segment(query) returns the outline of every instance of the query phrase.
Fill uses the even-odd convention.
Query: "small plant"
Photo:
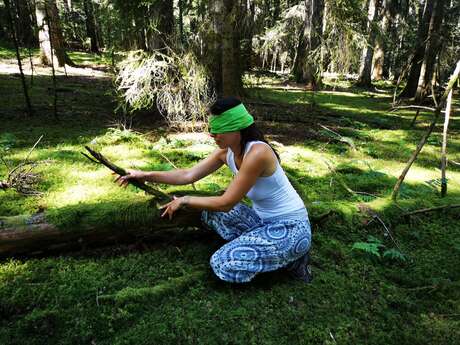
[[[380,240],[372,236],[369,236],[367,242],[357,242],[353,244],[352,250],[358,250],[379,258],[381,258],[380,249],[385,247]]]
[[[382,258],[393,261],[398,261],[403,262],[407,261],[407,257],[401,252],[395,248],[385,249],[386,247],[379,239],[375,237],[370,235],[368,238],[367,242],[357,242],[352,245],[352,250],[358,250],[370,255],[373,257],[377,257],[380,259]]]

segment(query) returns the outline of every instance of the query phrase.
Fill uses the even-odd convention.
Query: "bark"
[[[426,41],[429,27],[429,23],[432,15],[433,10],[436,0],[426,0],[423,12],[421,12],[419,18],[419,24],[417,34],[416,46],[414,52],[413,57],[411,61],[411,65],[406,85],[403,91],[401,92],[400,97],[405,97],[410,98],[414,97],[416,92],[420,75],[421,67],[423,59],[425,52]]]
[[[40,56],[42,64],[51,65],[51,61],[53,61],[52,54],[57,61],[58,66],[64,66],[65,64],[74,65],[74,64],[68,56],[64,47],[65,47],[57,8],[54,0],[40,0],[36,2],[36,15],[39,32]],[[51,47],[53,47],[53,52],[51,52]]]
[[[246,71],[251,69],[252,67],[253,52],[252,41],[254,36],[255,22],[255,4],[252,0],[249,4],[249,8],[246,6],[242,9],[243,13],[247,13],[247,19],[248,25],[245,27],[244,36],[241,41],[241,51],[242,49],[241,58],[241,62],[243,67]],[[244,3],[248,5],[246,1]]]
[[[106,245],[114,243],[130,241],[141,238],[153,237],[160,231],[188,227],[200,227],[200,212],[191,210],[182,210],[170,221],[160,217],[156,209],[152,206],[152,212],[156,212],[157,216],[152,218],[149,222],[127,221],[116,224],[111,223],[86,226],[81,225],[84,221],[67,226],[63,229],[49,222],[47,215],[42,213],[30,216],[0,217],[0,257],[16,255],[35,255],[57,250],[76,249],[88,246]],[[141,207],[146,205],[135,205]]]
[[[212,25],[210,37],[210,43],[208,47],[208,59],[207,63],[211,72],[214,84],[214,88],[219,96],[239,96],[241,88],[241,71],[239,55],[239,47],[240,39],[237,26],[238,11],[238,7],[235,0],[217,0],[209,2],[209,10],[212,21]]]
[[[224,0],[224,13],[223,20],[224,18],[222,40],[222,92],[223,96],[239,96],[241,87],[241,75],[242,73],[239,61],[239,34],[237,27],[239,11],[238,10],[237,1],[233,0]]]
[[[91,52],[95,53],[99,53],[99,49],[100,49],[98,40],[97,35],[96,24],[94,14],[94,9],[93,5],[92,0],[84,0],[83,4],[84,6],[85,17],[85,22],[87,35],[90,39],[91,48],[90,46],[90,48]]]
[[[372,80],[382,80],[386,74],[384,68],[385,64],[385,55],[386,51],[385,38],[389,33],[389,29],[391,25],[392,17],[389,7],[389,0],[384,0],[384,5],[382,9],[382,14],[380,24],[380,32],[376,35],[374,52],[372,65]]]
[[[434,72],[435,62],[441,46],[442,41],[441,32],[444,10],[444,0],[438,0],[435,4],[430,20],[422,65],[421,65],[419,78],[417,88],[415,95],[416,100],[420,102],[427,94],[431,92],[431,84]]]
[[[380,8],[381,0],[370,0],[369,4],[368,13],[368,20],[367,24],[368,36],[368,40],[366,45],[363,49],[361,59],[359,75],[357,85],[364,87],[371,87],[372,83],[371,82],[372,63],[374,51],[374,47],[376,38],[376,33],[375,26],[377,22],[378,15]]]
[[[323,20],[324,0],[305,0],[306,12],[306,17],[301,31],[301,35],[297,49],[296,57],[293,68],[293,72],[296,82],[306,84],[307,89],[315,90],[321,87],[321,59],[313,55],[316,53],[321,53],[316,51],[321,45],[321,34],[323,30]]]

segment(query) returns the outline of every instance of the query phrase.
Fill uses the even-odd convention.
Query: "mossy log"
[[[51,222],[45,213],[26,216],[0,217],[0,257],[24,255],[33,256],[51,252],[60,252],[66,250],[79,249],[117,243],[131,242],[156,236],[159,232],[170,229],[178,229],[186,227],[200,227],[200,212],[195,210],[180,210],[171,221],[160,217],[152,206],[152,216],[147,219],[138,220],[137,217],[128,217],[124,219],[111,217],[105,225],[95,219],[92,224],[88,219],[83,219],[79,222],[55,225]]]
[[[151,200],[127,203],[120,201],[99,202],[95,204],[69,206],[56,210],[49,210],[33,215],[26,215],[7,217],[0,217],[0,257],[19,256],[35,256],[55,252],[62,252],[119,243],[127,243],[159,237],[164,231],[185,228],[198,228],[202,226],[200,217],[201,211],[187,208],[179,210],[171,220],[162,217],[158,205],[170,199],[168,195],[145,184],[136,183],[135,185],[153,196]],[[127,174],[123,169],[114,165],[98,152],[87,149],[97,162],[122,175]],[[330,211],[323,215],[311,216],[310,221],[317,224],[330,215]],[[187,191],[188,194],[203,195],[213,195],[204,193]],[[182,195],[180,191],[175,195]]]

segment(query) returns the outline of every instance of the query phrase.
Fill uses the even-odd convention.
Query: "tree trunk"
[[[417,34],[416,46],[412,60],[410,69],[406,85],[403,91],[401,92],[400,97],[411,98],[415,96],[417,89],[419,79],[420,75],[421,67],[425,52],[426,42],[427,37],[428,33],[429,25],[436,0],[426,0],[423,12],[420,13],[419,20],[419,24]]]
[[[167,0],[158,0],[154,6],[149,6],[148,13],[150,13],[150,18],[149,26],[155,25],[154,29],[149,28],[147,34],[147,46],[150,51],[158,49],[162,49],[171,45],[174,32],[175,21],[174,23],[173,1]]]
[[[98,40],[97,36],[96,25],[92,0],[85,0],[83,1],[85,16],[85,22],[87,35],[90,39],[90,43],[91,47],[90,48],[91,52],[95,53],[99,53],[100,48],[98,44]]]
[[[363,49],[361,59],[359,75],[357,85],[363,87],[371,87],[372,85],[371,81],[372,65],[376,35],[376,31],[374,27],[376,24],[378,16],[381,0],[369,0],[368,17],[367,28],[368,36],[368,40],[366,45]]]
[[[416,92],[415,99],[420,102],[431,90],[430,89],[433,76],[436,59],[440,49],[442,41],[441,32],[442,20],[443,22],[444,0],[439,0],[435,3],[429,25],[423,60],[420,70],[420,74]]]
[[[390,12],[389,6],[389,2],[388,0],[384,2],[382,17],[380,23],[381,33],[376,35],[375,44],[372,67],[372,80],[382,80],[386,74],[384,70],[385,62],[385,52],[386,50],[384,36],[387,36],[389,33],[389,28],[391,25],[392,16]]]
[[[33,111],[28,93],[28,89],[22,67],[21,56],[20,58],[19,46],[16,34],[16,26],[13,20],[11,11],[10,0],[4,0],[5,5],[7,13],[7,16],[15,49],[16,56],[20,73],[23,90],[24,95],[27,108],[28,115],[31,116],[33,115]]]
[[[233,0],[224,0],[224,7],[222,43],[222,92],[223,96],[239,96],[241,87],[241,75],[242,73],[239,58],[240,49],[239,48],[239,33],[237,29],[237,25],[239,12],[237,1]]]
[[[248,7],[246,6],[242,9],[243,13],[248,13],[246,17],[248,23],[245,28],[247,29],[244,32],[244,36],[241,41],[241,52],[242,50],[241,59],[241,63],[245,71],[249,71],[252,67],[253,49],[252,43],[254,35],[255,23],[255,11],[256,9],[255,4],[252,0],[249,4],[245,0],[245,4],[250,6]]]
[[[214,89],[219,96],[239,96],[241,88],[241,70],[239,54],[239,47],[240,39],[237,26],[238,7],[235,0],[210,0],[209,5],[209,13],[212,20],[212,27],[210,35],[210,43],[208,47],[208,55],[207,63],[211,72],[214,84]]]
[[[16,11],[15,18],[17,18],[17,27],[16,29],[18,42],[24,46],[29,47],[35,47],[38,43],[38,38],[36,34],[35,25],[35,18],[32,12],[32,7],[29,2],[31,0],[14,0],[15,7]]]
[[[74,65],[74,64],[68,56],[64,47],[64,41],[60,24],[57,7],[54,0],[38,0],[36,3],[36,15],[39,32],[40,55],[41,61],[44,65],[51,65],[52,58],[51,45],[53,48],[53,54],[57,61],[58,66],[64,66],[65,64]]]
[[[306,15],[298,45],[296,57],[293,67],[293,72],[296,82],[306,84],[307,89],[316,90],[321,87],[321,61],[320,56],[321,52],[316,50],[320,49],[321,43],[321,35],[323,28],[323,18],[324,0],[305,0],[306,11]]]

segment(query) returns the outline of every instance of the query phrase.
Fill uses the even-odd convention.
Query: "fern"
[[[361,242],[357,242],[353,244],[352,250],[359,250],[364,252],[379,257],[377,258],[381,258],[381,254],[380,254],[379,250],[382,246],[382,244],[377,243]]]
[[[386,250],[383,254],[383,258],[392,260],[404,262],[408,260],[407,259],[405,255],[398,250],[394,248],[393,248]]]

